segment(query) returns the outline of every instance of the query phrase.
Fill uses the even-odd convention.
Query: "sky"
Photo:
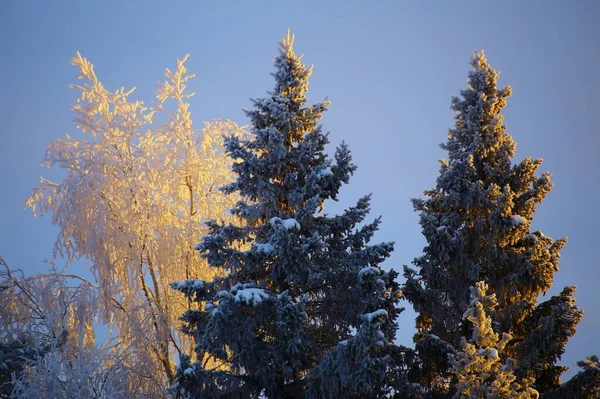
[[[372,193],[372,217],[383,216],[383,225],[375,238],[379,241],[396,241],[396,251],[383,267],[399,270],[421,254],[425,244],[411,200],[434,186],[443,152],[439,147],[454,122],[449,100],[464,88],[473,50],[484,49],[491,64],[501,72],[500,86],[511,85],[514,91],[503,114],[509,132],[518,144],[516,162],[528,155],[545,159],[540,171],[552,171],[555,187],[535,213],[534,227],[555,238],[568,237],[554,285],[545,298],[560,292],[565,285],[577,285],[577,303],[585,312],[575,337],[571,339],[561,363],[574,367],[577,361],[599,351],[600,321],[598,246],[600,239],[600,156],[600,140],[596,117],[600,104],[600,80],[597,74],[600,63],[600,1],[413,2],[290,1],[206,1],[0,2],[0,116],[4,126],[0,130],[0,253],[11,267],[20,268],[31,274],[48,270],[43,261],[50,257],[58,231],[52,224],[50,215],[35,219],[23,205],[42,175],[50,180],[62,177],[60,171],[40,168],[48,143],[76,130],[69,109],[77,95],[67,84],[76,83],[76,71],[69,62],[78,50],[95,65],[96,73],[108,89],[138,87],[132,98],[150,101],[166,67],[174,68],[176,60],[191,52],[187,68],[198,76],[188,86],[197,95],[189,102],[196,126],[216,118],[228,118],[244,126],[247,122],[241,109],[273,87],[272,59],[288,27],[296,34],[295,52],[305,55],[303,62],[314,65],[308,96],[311,103],[328,97],[332,104],[321,123],[330,134],[331,148],[345,140],[359,169],[342,191],[339,202],[328,209],[332,213],[354,204],[361,195]],[[407,310],[399,316],[399,342],[410,346],[415,316],[407,302]]]

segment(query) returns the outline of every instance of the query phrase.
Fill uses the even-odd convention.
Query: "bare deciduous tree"
[[[175,71],[166,70],[166,80],[157,87],[157,103],[147,107],[142,102],[128,100],[133,90],[108,92],[96,76],[92,64],[78,53],[71,63],[80,69],[78,77],[87,83],[70,86],[81,93],[73,109],[81,139],[70,137],[52,142],[46,154],[45,165],[61,167],[67,174],[59,184],[44,179],[26,203],[35,213],[52,213],[52,223],[61,228],[54,251],[70,260],[83,257],[88,261],[99,288],[99,307],[103,322],[108,323],[115,338],[129,345],[123,361],[126,366],[144,369],[149,373],[143,389],[146,395],[162,396],[166,385],[172,383],[175,369],[174,360],[179,353],[192,351],[192,341],[179,331],[179,316],[186,310],[196,305],[168,287],[170,282],[200,276],[211,278],[215,274],[192,249],[206,231],[202,221],[210,219],[227,219],[226,209],[234,204],[236,199],[222,194],[217,188],[231,181],[230,165],[223,153],[221,135],[244,134],[234,122],[220,120],[206,123],[200,131],[193,127],[188,99],[194,94],[186,92],[186,84],[192,77],[184,66],[187,56],[178,61]]]

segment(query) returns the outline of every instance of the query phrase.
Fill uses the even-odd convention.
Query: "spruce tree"
[[[457,389],[453,398],[479,398],[483,399],[494,398],[537,399],[540,394],[531,387],[532,380],[526,378],[520,383],[516,381],[516,377],[513,371],[516,365],[514,360],[503,355],[506,345],[513,338],[509,333],[503,333],[501,338],[493,331],[492,320],[488,314],[497,306],[495,295],[487,295],[488,286],[483,282],[478,282],[476,286],[470,288],[471,294],[470,306],[462,318],[473,325],[472,337],[468,342],[463,336],[458,353],[450,355],[451,371],[456,377],[457,383]]]
[[[196,361],[182,355],[173,391],[194,397],[258,397],[263,395],[269,398],[318,397],[378,397],[402,388],[401,361],[409,352],[393,344],[397,327],[396,318],[401,310],[396,306],[401,296],[396,272],[383,270],[378,266],[393,251],[392,243],[368,245],[380,222],[380,218],[362,225],[369,211],[369,196],[361,198],[356,205],[335,216],[322,213],[324,201],[337,199],[339,189],[355,171],[348,148],[343,144],[336,150],[333,161],[325,152],[328,137],[317,123],[329,104],[328,100],[306,107],[306,94],[312,69],[304,66],[292,47],[294,39],[288,32],[275,60],[275,89],[265,98],[253,100],[253,109],[245,111],[250,120],[252,138],[244,140],[234,137],[226,138],[226,148],[238,180],[222,188],[225,193],[238,193],[242,199],[230,212],[240,220],[236,223],[208,222],[209,232],[196,247],[211,266],[224,269],[224,275],[211,281],[189,280],[172,284],[203,309],[187,311],[183,316],[184,330],[196,338]]]
[[[483,52],[478,52],[472,60],[467,86],[452,102],[452,109],[456,112],[454,128],[449,131],[448,140],[442,146],[448,153],[448,160],[442,160],[436,187],[425,192],[425,199],[413,200],[415,210],[420,212],[420,223],[427,242],[423,255],[414,261],[419,271],[405,267],[405,295],[418,313],[416,342],[422,369],[421,382],[433,392],[447,392],[453,383],[448,372],[448,354],[455,351],[463,337],[471,337],[472,324],[463,320],[462,316],[469,306],[469,288],[479,281],[485,282],[497,300],[497,305],[491,314],[495,332],[513,335],[505,349],[506,355],[516,360],[515,373],[519,379],[535,378],[535,388],[542,394],[558,388],[561,383],[560,376],[567,368],[556,364],[582,316],[582,311],[577,309],[573,295],[576,287],[567,287],[558,295],[539,303],[540,296],[549,290],[558,267],[559,256],[566,239],[555,240],[531,229],[534,211],[553,187],[549,172],[537,177],[536,172],[542,161],[528,157],[519,163],[512,164],[516,144],[506,130],[501,113],[512,88],[497,88],[498,74],[488,63]]]

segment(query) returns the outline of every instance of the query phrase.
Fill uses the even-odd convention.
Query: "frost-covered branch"
[[[225,196],[215,189],[231,182],[230,162],[224,155],[222,136],[244,136],[243,130],[228,120],[206,122],[200,130],[192,124],[189,99],[194,95],[186,89],[192,77],[184,66],[188,56],[178,61],[176,68],[165,72],[166,81],[157,87],[157,103],[149,107],[139,100],[132,101],[133,90],[118,89],[112,93],[102,85],[89,61],[77,52],[71,63],[79,69],[78,77],[83,83],[70,86],[80,94],[74,107],[77,134],[51,143],[46,154],[45,165],[62,168],[67,173],[63,181],[51,183],[44,179],[26,203],[36,215],[52,214],[52,221],[60,230],[55,246],[55,255],[65,255],[69,261],[82,257],[87,259],[99,289],[99,310],[102,321],[108,323],[116,337],[131,344],[123,357],[127,367],[144,367],[149,377],[140,389],[147,395],[158,397],[164,395],[163,389],[171,383],[177,354],[192,349],[192,341],[179,330],[179,315],[196,305],[168,287],[170,282],[196,276],[210,277],[216,274],[193,250],[197,238],[205,233],[204,220],[230,218],[226,210],[235,204],[236,197]]]

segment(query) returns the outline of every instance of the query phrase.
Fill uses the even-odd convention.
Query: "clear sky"
[[[191,52],[187,67],[198,76],[189,86],[196,92],[190,107],[196,124],[219,117],[247,124],[241,108],[250,106],[249,97],[259,97],[272,88],[272,58],[288,26],[296,35],[296,52],[305,54],[304,62],[315,65],[308,99],[314,103],[327,96],[333,103],[322,122],[334,146],[345,140],[349,145],[359,169],[330,212],[353,204],[360,195],[373,192],[372,216],[382,215],[384,224],[376,239],[396,241],[396,252],[384,265],[398,269],[420,255],[425,243],[409,199],[434,186],[443,152],[438,146],[454,123],[449,100],[465,86],[469,58],[474,50],[484,48],[491,64],[502,73],[499,84],[513,86],[514,92],[504,113],[509,131],[518,144],[517,161],[528,155],[545,159],[541,169],[551,171],[556,185],[536,214],[535,226],[551,237],[569,237],[551,295],[566,285],[578,285],[577,300],[586,313],[562,361],[570,366],[592,353],[600,354],[600,318],[598,248],[600,241],[600,169],[598,123],[600,80],[600,1],[413,2],[345,1],[199,1],[195,2],[141,1],[17,1],[0,3],[0,116],[4,126],[0,130],[0,253],[10,265],[32,273],[46,270],[42,260],[50,257],[57,232],[48,216],[34,220],[23,204],[41,175],[51,179],[61,178],[59,172],[39,168],[48,144],[74,130],[69,109],[77,95],[66,87],[77,80],[69,60],[78,50],[94,64],[99,77],[109,90],[137,86],[135,99],[150,100],[166,67],[174,67],[176,59]],[[400,316],[400,341],[410,346],[415,314],[408,310]]]

